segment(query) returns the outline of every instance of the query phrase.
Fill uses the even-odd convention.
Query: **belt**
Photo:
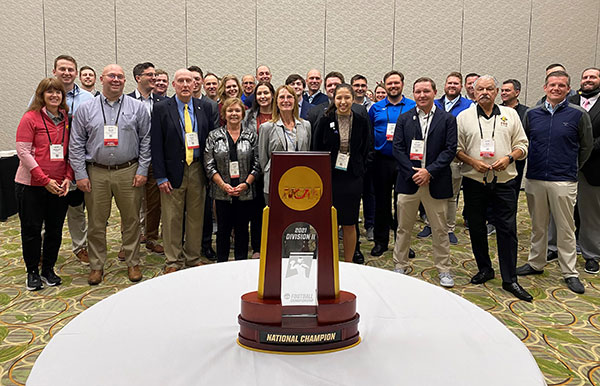
[[[118,165],[105,165],[98,163],[92,162],[88,162],[87,161],[88,165],[105,169],[110,170],[117,170],[126,168],[131,166],[137,163],[139,159],[134,159]]]

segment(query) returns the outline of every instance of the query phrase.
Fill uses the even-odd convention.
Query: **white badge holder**
[[[239,166],[239,162],[237,161],[231,161],[230,164],[230,177],[233,178],[239,178],[240,176]]]
[[[196,132],[189,132],[191,133],[186,133],[186,144],[188,149],[195,149],[199,148],[199,141],[198,136]]]
[[[386,135],[386,140],[389,141],[393,141],[394,134],[396,125],[395,123],[389,123],[387,124]]]
[[[424,148],[425,144],[424,140],[418,140],[414,139],[411,141],[410,156],[410,160],[419,160],[419,161],[423,160],[424,154]]]
[[[118,146],[118,126],[114,125],[104,125],[104,146]]]
[[[64,154],[63,145],[61,144],[53,144],[51,145],[50,146],[50,160],[53,161],[63,161],[64,159]]]
[[[482,139],[481,141],[480,152],[480,156],[484,158],[490,158],[494,156],[495,152],[495,144],[493,139]]]
[[[343,171],[347,171],[350,155],[345,153],[338,152],[337,159],[336,157],[335,169],[341,170]]]

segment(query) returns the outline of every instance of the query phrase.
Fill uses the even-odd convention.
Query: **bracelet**
[[[242,183],[246,184],[248,189],[250,189],[250,184],[247,182],[245,181]]]

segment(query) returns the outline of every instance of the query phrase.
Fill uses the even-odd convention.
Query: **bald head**
[[[122,95],[125,83],[125,75],[122,67],[116,64],[111,64],[104,67],[100,80],[102,85],[103,91],[104,96],[110,101],[116,100]]]
[[[256,68],[256,79],[260,82],[271,82],[272,76],[271,72],[269,67],[265,65],[262,65]]]
[[[322,83],[322,77],[320,71],[316,69],[312,69],[307,73],[306,82],[308,87],[308,91],[310,95],[312,95],[319,91],[321,87]]]
[[[184,68],[183,68],[176,71],[173,80],[172,85],[179,100],[185,103],[189,102],[192,96],[194,81],[192,72]]]

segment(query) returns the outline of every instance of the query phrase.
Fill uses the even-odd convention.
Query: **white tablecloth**
[[[55,335],[37,359],[26,385],[128,385],[216,385],[397,385],[524,386],[545,385],[544,379],[531,354],[518,338],[487,312],[448,291],[420,280],[381,269],[342,263],[340,269],[340,288],[357,294],[357,310],[362,316],[358,327],[363,341],[354,348],[334,353],[310,355],[281,355],[260,353],[244,349],[236,343],[240,296],[257,288],[258,260],[209,265],[186,270],[139,283],[105,299],[79,315]]]

